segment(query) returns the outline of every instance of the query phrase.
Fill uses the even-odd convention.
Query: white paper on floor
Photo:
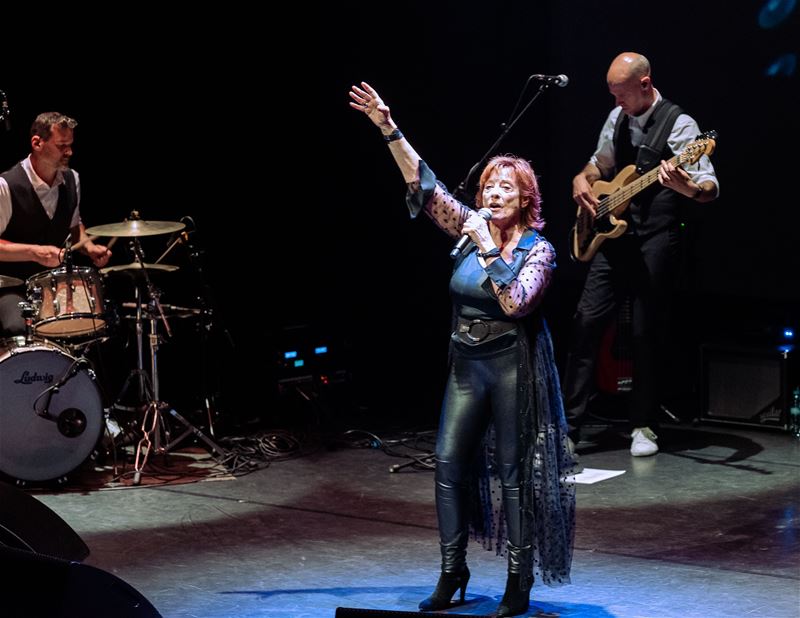
[[[582,472],[569,478],[574,482],[581,484],[593,484],[602,481],[624,474],[626,470],[608,470],[588,468],[584,468]]]

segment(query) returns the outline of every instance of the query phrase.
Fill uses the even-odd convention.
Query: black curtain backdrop
[[[765,68],[780,54],[797,52],[798,15],[769,31],[758,28],[759,2],[730,7],[707,1],[679,10],[627,2],[411,2],[388,6],[353,3],[287,7],[292,18],[264,19],[259,11],[226,6],[208,14],[163,13],[164,8],[144,7],[125,17],[100,16],[104,26],[89,28],[76,16],[20,16],[10,38],[0,81],[13,113],[11,132],[0,133],[0,161],[4,170],[28,153],[28,127],[38,111],[58,110],[78,118],[73,166],[82,175],[84,223],[90,226],[122,221],[135,208],[145,220],[195,219],[206,278],[216,299],[216,323],[224,331],[207,352],[232,416],[268,418],[282,402],[274,397],[276,380],[285,375],[275,357],[297,337],[329,344],[334,354],[325,369],[346,368],[352,377],[350,403],[374,419],[400,418],[435,423],[444,377],[450,313],[447,286],[451,241],[425,220],[410,221],[403,202],[404,184],[375,128],[347,105],[349,85],[365,80],[380,90],[408,139],[452,190],[498,136],[530,73],[568,74],[569,86],[549,89],[537,100],[497,150],[528,157],[541,177],[548,236],[559,252],[559,269],[545,306],[560,359],[565,352],[567,331],[585,270],[568,259],[567,237],[575,213],[570,180],[592,153],[602,123],[613,104],[604,80],[609,61],[622,50],[640,51],[650,58],[655,86],[720,137],[713,159],[721,182],[721,198],[686,218],[687,249],[675,323],[677,390],[693,392],[698,343],[743,335],[770,345],[784,326],[798,324],[797,209],[792,198],[793,146],[798,134],[796,77],[764,77]],[[180,248],[168,260],[185,266],[175,280],[159,280],[166,303],[191,304],[200,290]],[[191,324],[186,337],[173,343],[174,365],[202,375]],[[159,256],[169,237],[146,238],[149,259]],[[130,300],[125,284],[109,282],[120,302]],[[130,262],[120,241],[114,263]],[[306,324],[314,331],[290,330]]]

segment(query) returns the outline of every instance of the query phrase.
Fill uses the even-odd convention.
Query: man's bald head
[[[615,97],[616,104],[622,107],[623,112],[632,116],[637,116],[644,112],[655,102],[656,96],[652,83],[650,64],[646,57],[636,52],[623,52],[612,61],[607,74],[607,81],[610,93]]]
[[[641,54],[634,52],[623,52],[616,57],[612,62],[608,70],[607,79],[609,82],[620,83],[628,80],[632,78],[639,79],[646,76],[650,76],[650,64],[647,58]]]

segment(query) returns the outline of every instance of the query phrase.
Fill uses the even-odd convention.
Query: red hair
[[[479,186],[476,198],[476,204],[478,208],[483,207],[482,198],[483,190],[488,179],[494,171],[500,168],[509,168],[513,171],[515,180],[520,192],[520,200],[522,207],[522,221],[525,226],[541,231],[545,227],[545,222],[541,215],[541,196],[536,175],[529,162],[524,159],[511,155],[494,156],[487,164],[480,176]]]

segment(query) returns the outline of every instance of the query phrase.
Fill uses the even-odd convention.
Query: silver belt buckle
[[[466,331],[466,335],[472,342],[477,343],[486,338],[490,333],[490,326],[480,319],[476,319],[471,321]]]

